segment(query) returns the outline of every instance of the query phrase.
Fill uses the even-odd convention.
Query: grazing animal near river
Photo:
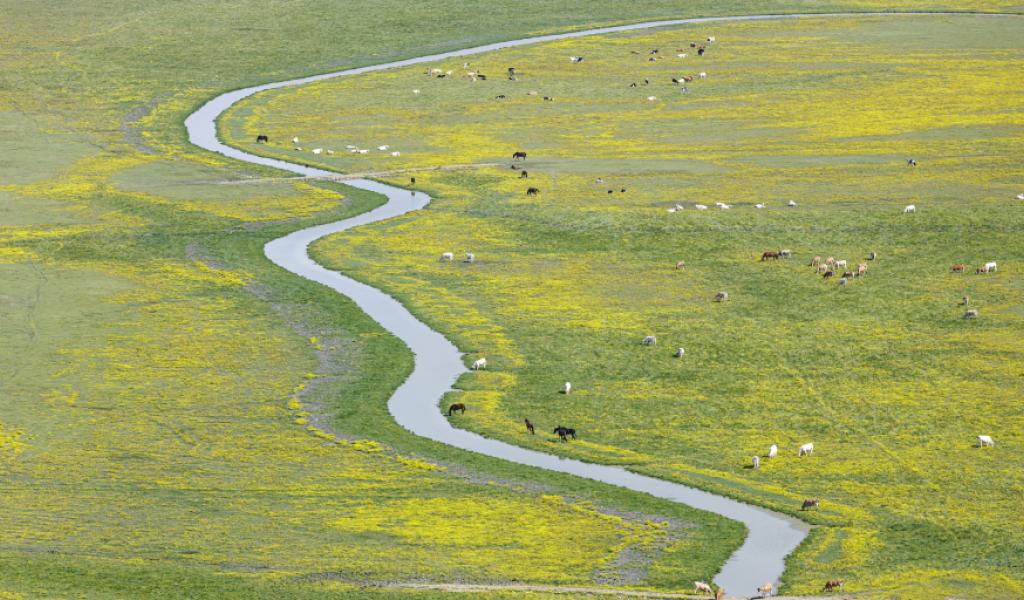
[[[464,414],[466,407],[464,403],[454,403],[449,406],[448,412],[448,416],[452,416],[453,412],[460,411]]]
[[[439,260],[439,261],[443,262],[444,261],[453,261],[454,257],[454,256],[453,252],[444,252],[441,256]]]
[[[714,594],[714,592],[708,583],[701,581],[694,581],[694,594],[699,593]]]
[[[820,508],[820,501],[817,499],[807,499],[803,501],[801,510],[806,510],[810,508]]]
[[[979,448],[987,446],[994,446],[994,442],[990,435],[978,435],[977,438]]]
[[[718,302],[722,302],[727,301],[729,300],[729,296],[727,292],[721,291],[723,292],[718,292],[715,297],[715,301]]]
[[[567,436],[571,436],[573,440],[576,440],[576,432],[574,428],[570,428],[559,425],[553,431],[553,433],[557,434],[562,442],[568,442]]]
[[[798,458],[806,455],[812,455],[814,448],[814,443],[807,443],[800,446],[798,453]]]
[[[715,595],[715,600],[723,600],[725,596],[725,589],[724,587],[720,587],[716,590]]]
[[[761,257],[762,262],[766,261],[769,259],[776,260],[780,257],[780,253],[775,251],[764,251]]]
[[[829,592],[836,590],[842,590],[843,586],[844,580],[840,579],[830,580],[826,582],[822,591]]]
[[[527,196],[535,196],[539,193],[540,189],[533,187],[529,187],[526,192]]]
[[[482,370],[486,368],[487,362],[486,358],[480,358],[475,361],[472,365],[472,370]]]
[[[772,595],[773,588],[773,584],[771,582],[767,582],[756,589],[763,597],[768,597]]]
[[[777,456],[778,452],[778,448],[776,444],[772,444],[769,449],[768,454],[768,458],[774,458]]]
[[[656,345],[657,341],[655,336],[650,335],[643,337],[641,344],[644,345]]]
[[[526,427],[528,432],[532,435],[535,435],[535,427],[533,423],[527,418],[525,418],[524,421]]]
[[[267,135],[263,134],[259,134],[256,139],[256,143],[269,143],[269,139]]]
[[[518,160],[526,160],[527,156],[527,153],[523,151],[517,151],[513,153],[512,158],[513,161]]]

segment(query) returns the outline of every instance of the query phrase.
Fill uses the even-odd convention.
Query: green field
[[[329,238],[313,247],[318,260],[393,294],[474,357],[486,356],[492,370],[465,376],[460,397],[469,407],[459,426],[513,442],[597,462],[619,464],[796,514],[804,497],[821,497],[822,510],[801,515],[821,527],[793,557],[786,579],[793,592],[816,593],[827,578],[844,577],[847,590],[904,597],[1019,597],[1024,594],[1024,538],[1015,526],[1024,489],[1021,396],[1024,205],[1013,197],[1024,190],[1021,19],[916,16],[705,25],[560,42],[463,59],[265,93],[239,106],[224,122],[224,131],[239,147],[347,172],[392,170],[399,186],[413,176],[436,200],[427,210]],[[814,254],[868,264],[868,273],[843,288],[806,266]],[[583,434],[580,442],[563,445],[550,436],[523,437],[519,424],[525,415],[544,427],[569,423]],[[258,131],[278,140],[301,136],[304,152],[281,143],[259,148],[251,143]],[[506,166],[513,150],[528,151],[528,181]],[[755,471],[744,467],[777,442],[781,455]],[[473,265],[437,262],[444,251],[476,253]],[[794,259],[761,263],[762,250],[793,249]],[[696,58],[688,42],[717,36],[706,57]],[[669,79],[704,72],[683,94]],[[958,301],[966,294],[981,318],[966,321]],[[418,170],[440,165],[503,165],[445,172]],[[978,433],[996,437],[995,449],[973,448]],[[998,260],[999,272],[975,276],[973,267]],[[813,458],[797,459],[796,446],[815,442]],[[454,72],[443,80],[424,74],[433,67]],[[312,147],[335,148],[335,156],[311,156]],[[492,75],[485,83],[463,76],[471,70]],[[658,335],[658,347],[640,347],[644,335]],[[518,82],[503,77],[507,66],[518,67]],[[344,152],[347,145],[373,149],[365,155]],[[950,273],[953,263],[968,263],[969,273]],[[717,291],[729,291],[729,302],[713,302]],[[558,394],[566,380],[574,384],[571,396]],[[671,357],[677,346],[686,347],[685,359]]]

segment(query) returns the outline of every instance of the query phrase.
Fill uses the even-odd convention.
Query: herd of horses
[[[575,428],[565,427],[559,424],[553,431],[559,438],[561,442],[567,442],[569,438],[576,440],[577,438]],[[448,409],[447,416],[451,416],[457,412],[464,414],[466,409],[466,405],[460,402],[451,404]],[[524,421],[527,432],[532,435],[536,435],[535,424],[525,417]]]

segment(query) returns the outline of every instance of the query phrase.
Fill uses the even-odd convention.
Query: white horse
[[[800,446],[798,453],[799,457],[812,454],[814,449],[814,443],[807,443]]]
[[[475,361],[472,365],[472,370],[481,370],[486,368],[487,362],[486,358],[480,358]]]

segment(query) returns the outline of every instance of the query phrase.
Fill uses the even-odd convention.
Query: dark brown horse
[[[269,139],[267,135],[263,134],[259,134],[256,139],[256,143],[269,143]]]
[[[523,151],[515,151],[512,156],[512,160],[526,160],[527,156],[527,153]]]
[[[568,428],[560,425],[554,429],[553,433],[558,434],[561,441],[563,442],[567,442],[567,436],[571,436],[573,440],[576,440],[576,432],[574,428]]]
[[[527,418],[524,419],[524,420],[527,430],[530,434],[535,434],[535,427],[533,423]]]
[[[526,192],[527,196],[535,196],[539,193],[540,189],[533,187],[529,187]]]
[[[522,170],[520,177],[521,178],[528,178],[528,171],[526,170]]]
[[[780,256],[780,253],[775,251],[766,251],[762,253],[761,261],[763,262],[769,259],[777,260]]]
[[[844,580],[840,579],[835,580],[830,580],[826,582],[823,588],[824,592],[830,592],[837,589],[842,591]]]
[[[464,414],[466,407],[464,403],[454,403],[449,406],[448,412],[448,416],[450,416],[456,411],[460,411]]]

